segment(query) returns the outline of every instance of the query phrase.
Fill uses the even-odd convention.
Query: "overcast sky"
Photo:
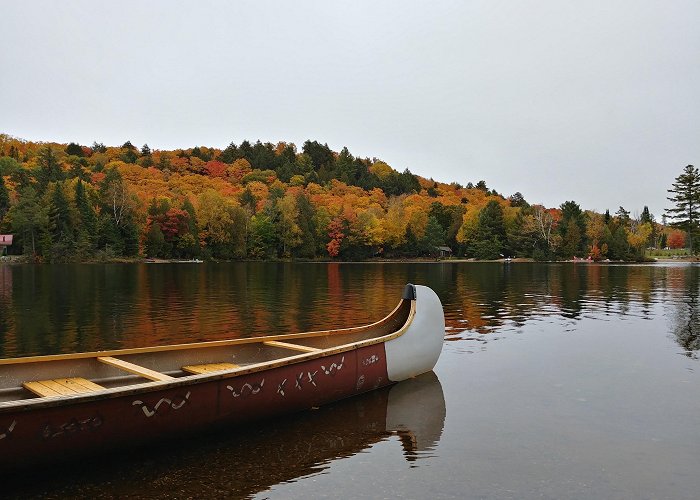
[[[427,1],[291,1],[165,2],[32,1],[0,2],[0,132],[30,140],[117,144],[127,141],[157,149],[203,145],[217,147],[244,140],[291,141],[300,147],[306,139],[319,140],[338,152],[345,145],[357,156],[379,157],[394,167],[446,182],[482,181],[506,196],[520,190],[529,202],[555,206],[572,199],[587,209],[616,211],[620,204],[635,214],[646,204],[659,219],[666,202],[666,190],[687,163],[700,164],[700,1]]]

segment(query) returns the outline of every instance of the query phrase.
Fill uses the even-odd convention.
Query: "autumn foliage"
[[[686,242],[685,233],[679,230],[673,230],[668,234],[667,244],[669,248],[674,249],[680,249],[685,247]]]
[[[242,259],[299,258],[362,259],[374,257],[437,256],[446,246],[453,255],[491,259],[510,255],[548,259],[590,255],[594,258],[628,259],[640,255],[658,233],[654,221],[637,224],[622,215],[609,217],[581,210],[575,202],[567,202],[557,209],[528,204],[519,192],[506,199],[481,181],[474,184],[443,183],[398,170],[381,160],[355,157],[344,147],[339,153],[316,141],[306,141],[300,151],[292,143],[232,143],[222,149],[200,146],[169,151],[137,148],[128,141],[120,146],[36,143],[0,134],[0,232],[16,235],[10,252],[27,254],[39,260],[54,261],[137,256],[186,259],[197,258]],[[683,245],[672,232],[668,245]]]

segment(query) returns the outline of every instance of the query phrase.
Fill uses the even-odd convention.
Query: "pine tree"
[[[667,190],[671,195],[667,199],[675,204],[673,208],[666,209],[666,213],[672,221],[671,225],[685,231],[688,236],[688,243],[691,253],[697,252],[700,240],[697,236],[700,231],[700,173],[697,167],[691,165],[687,165],[679,176],[675,180],[671,189]]]
[[[39,169],[37,173],[37,177],[39,182],[40,192],[43,193],[46,189],[49,183],[62,180],[64,176],[55,153],[50,146],[47,145],[38,152],[38,159]]]

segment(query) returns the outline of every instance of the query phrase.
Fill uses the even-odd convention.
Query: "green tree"
[[[524,208],[529,207],[529,205],[523,196],[520,192],[516,192],[508,198],[509,202],[512,207],[517,207]]]
[[[20,191],[18,202],[10,208],[8,214],[13,232],[20,236],[23,253],[36,256],[41,254],[41,241],[45,239],[42,236],[48,232],[48,210],[40,204],[37,194],[33,187],[27,186]]]
[[[330,149],[326,143],[322,145],[316,141],[307,140],[304,144],[302,150],[310,159],[314,170],[318,172],[323,167],[330,168],[333,162],[334,158],[333,152]]]
[[[446,232],[442,226],[435,217],[429,215],[424,235],[418,242],[419,251],[421,254],[434,255],[437,253],[437,247],[445,245]]]
[[[142,167],[147,168],[152,167],[154,164],[150,147],[146,144],[144,144],[141,149],[141,158],[138,159],[138,162]]]
[[[188,225],[188,230],[187,234],[182,236],[178,244],[185,256],[192,257],[199,255],[200,251],[198,234],[199,234],[198,226],[195,209],[188,197],[184,199],[182,209],[189,214]]]
[[[243,157],[235,143],[231,142],[221,153],[218,158],[218,160],[225,163],[232,164],[235,160]]]
[[[249,222],[248,216],[245,210],[238,206],[229,206],[228,210],[232,225],[231,243],[228,248],[228,253],[224,256],[227,258],[241,259],[245,257],[247,253],[247,229]]]
[[[280,242],[282,245],[282,255],[286,257],[290,257],[292,253],[302,242],[302,231],[297,222],[299,215],[296,198],[293,194],[289,193],[277,201],[277,209],[278,213],[277,220],[277,228]]]
[[[232,215],[224,198],[216,191],[210,189],[199,195],[199,212],[200,238],[207,246],[212,255],[219,257],[223,248],[231,242],[233,222]]]
[[[296,250],[296,255],[300,257],[309,258],[314,258],[317,244],[316,240],[315,211],[308,197],[303,192],[297,196],[297,203],[298,215],[297,222],[298,226],[301,231],[301,241]]]
[[[166,248],[167,247],[164,235],[158,222],[152,222],[150,225],[146,233],[146,237],[144,242],[146,257],[161,257],[165,256]]]
[[[700,232],[700,173],[697,167],[691,165],[687,165],[668,191],[672,195],[666,198],[674,204],[673,208],[666,209],[667,216],[672,220],[671,225],[680,229],[686,232],[688,236],[688,245],[692,253],[696,253],[700,247],[700,237],[698,237]]]
[[[561,255],[568,258],[585,253],[585,247],[586,221],[585,216],[578,204],[573,201],[567,201],[560,206],[562,214],[562,218],[559,225],[559,233],[562,239],[562,245],[560,251]]]
[[[0,176],[5,176],[10,175],[18,171],[22,170],[20,163],[11,157],[9,156],[0,157]]]
[[[78,144],[72,142],[68,144],[68,145],[64,150],[67,155],[72,155],[80,157],[84,157],[84,153],[82,147]]]
[[[46,189],[49,183],[63,180],[64,176],[57,157],[52,148],[48,145],[47,145],[39,151],[37,161],[39,168],[37,175],[37,179],[39,183],[40,192],[43,193]]]
[[[313,164],[311,158],[308,154],[298,154],[294,162],[294,173],[304,176],[307,182],[316,182],[318,179],[316,172],[314,171]]]
[[[120,159],[126,163],[131,163],[131,164],[135,163],[138,157],[137,148],[129,141],[127,141],[122,145],[121,150]]]
[[[496,201],[491,199],[482,210],[479,215],[475,233],[469,244],[468,249],[469,253],[478,259],[495,259],[503,255],[507,252],[506,243],[506,233],[502,206]]]
[[[607,246],[607,256],[612,260],[629,260],[633,257],[627,235],[627,230],[624,224],[623,225],[619,219],[612,219],[605,229],[601,247]]]
[[[250,257],[257,259],[271,258],[275,251],[277,239],[275,229],[275,225],[271,218],[262,212],[253,216],[250,221],[249,232],[249,238],[248,253]]]
[[[253,194],[249,186],[246,186],[246,188],[239,196],[239,201],[242,207],[246,208],[249,212],[249,213],[253,214],[256,212],[257,202],[257,198]]]
[[[354,184],[356,180],[354,159],[347,147],[344,147],[339,154],[335,162],[335,171],[338,179],[347,184]]]
[[[534,213],[534,210],[529,206],[518,211],[513,224],[508,235],[509,244],[514,255],[520,257],[533,257],[535,248],[540,244],[540,233]]]
[[[631,222],[630,212],[625,209],[623,208],[625,207],[620,206],[618,210],[615,214],[620,224],[625,227],[629,227],[629,226]]]

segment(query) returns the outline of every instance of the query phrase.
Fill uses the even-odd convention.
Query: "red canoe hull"
[[[114,393],[80,403],[74,399],[63,404],[22,408],[10,413],[0,413],[0,464],[4,467],[26,466],[31,463],[64,459],[69,456],[86,454],[127,445],[132,446],[163,438],[176,439],[183,434],[224,425],[229,426],[311,408],[366,392],[392,383],[388,378],[384,344],[375,344],[329,356],[304,361],[258,372],[228,377],[203,377],[175,387],[123,394]]]

